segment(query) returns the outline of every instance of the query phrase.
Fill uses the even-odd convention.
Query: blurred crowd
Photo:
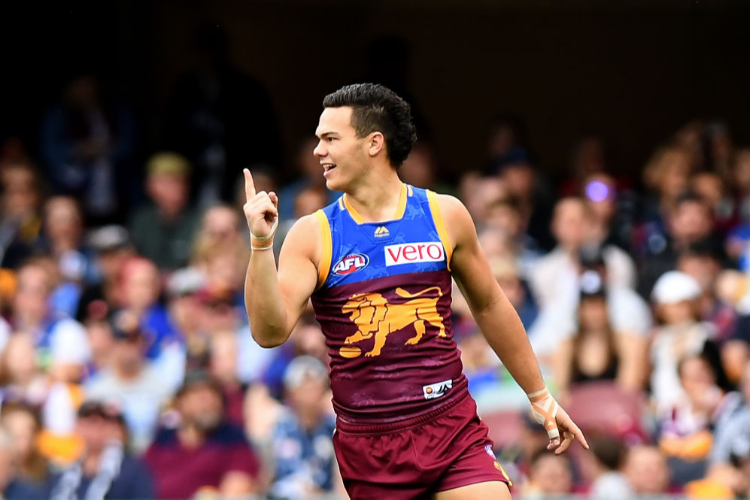
[[[311,310],[303,317],[284,346],[263,350],[252,340],[243,304],[243,284],[249,253],[241,169],[251,168],[257,189],[279,192],[281,221],[275,251],[295,220],[327,205],[339,195],[326,190],[312,137],[300,141],[293,170],[280,168],[274,121],[261,90],[222,63],[220,45],[204,39],[211,63],[182,81],[170,106],[163,148],[139,158],[137,127],[127,108],[107,100],[96,78],[84,75],[71,80],[60,103],[40,119],[38,142],[5,141],[0,152],[0,483],[4,499],[176,499],[256,496],[297,499],[344,495],[331,442],[334,425],[327,374],[328,347]],[[443,175],[429,138],[419,142],[399,172],[405,182],[458,196],[470,210],[493,274],[521,316],[550,387],[589,437],[593,452],[556,455],[546,450],[546,432],[529,418],[528,405],[478,330],[457,286],[453,301],[455,333],[471,390],[496,442],[495,454],[511,475],[514,495],[522,499],[575,494],[599,499],[662,495],[730,499],[750,496],[750,150],[733,145],[729,128],[719,122],[691,122],[666,137],[646,163],[615,174],[605,141],[589,135],[573,145],[569,168],[556,178],[538,162],[517,121],[501,117],[488,132],[486,163],[460,171],[455,182]]]

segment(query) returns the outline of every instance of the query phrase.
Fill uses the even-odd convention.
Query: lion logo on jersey
[[[440,287],[433,286],[412,294],[401,288],[396,288],[396,294],[400,297],[408,300],[402,303],[392,304],[379,293],[368,293],[352,295],[342,309],[358,327],[358,331],[345,339],[345,344],[352,344],[375,337],[374,347],[364,355],[370,357],[379,356],[389,334],[413,325],[415,330],[416,334],[405,342],[405,345],[415,345],[421,340],[426,330],[424,323],[428,323],[438,329],[437,337],[446,337],[445,328],[442,317],[437,311],[437,303],[442,294]],[[354,346],[345,346],[340,349],[340,354],[344,357],[351,358],[358,357],[361,353],[361,348]],[[428,292],[437,292],[437,297],[424,297]]]

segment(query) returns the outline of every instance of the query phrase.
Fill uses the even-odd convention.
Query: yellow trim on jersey
[[[447,229],[445,225],[439,205],[437,195],[435,192],[427,190],[427,196],[434,223],[438,232],[438,234],[446,252],[446,262],[447,268],[450,272],[450,263],[453,249],[449,239]]]
[[[402,218],[405,212],[407,202],[408,192],[406,184],[402,183],[402,187],[401,190],[399,203],[394,220],[398,220]]]
[[[408,193],[406,184],[402,183],[400,198],[395,217],[391,220],[397,220],[402,218],[405,212]],[[364,224],[366,222],[353,206],[349,205],[348,198],[345,193],[341,198],[347,210],[354,221],[358,224]]]
[[[361,216],[348,202],[346,194],[345,193],[342,197],[346,209],[349,213],[352,218],[357,224],[361,224],[365,223],[364,219]]]
[[[318,210],[314,214],[318,222],[320,228],[322,244],[321,257],[318,267],[318,282],[316,290],[323,286],[328,276],[330,270],[332,257],[332,242],[330,225],[326,215],[322,210]]]

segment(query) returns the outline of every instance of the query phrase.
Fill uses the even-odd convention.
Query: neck
[[[205,437],[203,432],[199,430],[194,426],[189,424],[185,424],[178,429],[178,435],[180,442],[184,447],[193,449],[199,447],[203,442]]]
[[[395,170],[391,169],[384,175],[379,172],[369,176],[365,182],[361,182],[355,187],[346,193],[346,200],[362,217],[366,222],[379,222],[393,219],[399,205],[402,187],[402,183]],[[377,175],[377,182],[370,181]]]
[[[87,452],[82,465],[85,476],[92,476],[96,474],[98,470],[101,453],[101,450],[87,450]]]
[[[309,431],[315,427],[319,420],[319,411],[316,409],[297,409],[297,417],[300,423],[303,428]]]

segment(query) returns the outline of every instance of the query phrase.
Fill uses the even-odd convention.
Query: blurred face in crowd
[[[490,261],[491,268],[496,281],[515,308],[523,305],[525,301],[525,291],[519,278],[514,259],[502,258],[498,258]]]
[[[328,383],[326,379],[318,378],[308,373],[296,387],[290,387],[286,389],[287,397],[291,406],[301,413],[309,414],[312,413],[322,413],[325,408],[323,404],[325,392],[328,390]]]
[[[185,207],[188,197],[188,182],[186,176],[178,174],[171,174],[162,173],[150,175],[147,182],[147,190],[150,196],[163,213],[169,216],[173,216],[177,214]]]
[[[589,176],[597,173],[602,172],[606,169],[605,152],[605,147],[603,141],[595,137],[589,137],[580,141],[576,148],[573,160],[574,173],[580,178]]]
[[[479,233],[479,243],[481,247],[488,259],[514,259],[516,256],[516,243],[506,231],[492,226],[486,228]]]
[[[0,491],[5,490],[6,486],[10,483],[13,478],[14,473],[16,469],[15,467],[14,454],[10,442],[10,437],[5,434],[4,432],[0,431]]]
[[[136,258],[125,263],[122,269],[121,283],[122,289],[122,298],[126,307],[139,311],[143,311],[156,302],[158,298],[160,290],[159,274],[158,269],[154,263],[146,259]]]
[[[8,433],[12,439],[15,455],[18,463],[24,463],[30,458],[34,451],[37,436],[40,430],[37,420],[30,409],[16,408],[10,411],[3,409],[2,418],[2,426]]]
[[[682,201],[674,210],[670,218],[670,226],[672,235],[677,241],[690,243],[697,241],[710,235],[713,224],[710,212],[707,205],[697,200]]]
[[[23,384],[30,382],[38,373],[37,360],[33,339],[29,334],[16,333],[10,337],[6,346],[4,354],[4,364],[11,382]]]
[[[696,314],[697,306],[694,301],[685,300],[679,302],[658,304],[657,309],[658,315],[665,324],[670,325],[679,325],[684,323],[693,322],[696,320]]]
[[[203,218],[202,233],[212,241],[217,243],[226,242],[233,242],[238,240],[240,235],[239,231],[240,225],[240,220],[236,211],[230,207],[224,206],[218,206],[208,209]]]
[[[292,333],[291,338],[299,353],[302,354],[308,354],[322,360],[326,360],[328,356],[328,349],[325,343],[325,338],[322,332],[318,326],[307,324],[299,323]]]
[[[584,243],[588,232],[589,218],[583,200],[572,198],[567,198],[558,202],[555,208],[552,224],[552,231],[559,245],[565,249],[571,251],[578,251]]]
[[[117,338],[114,343],[113,360],[115,367],[120,373],[132,375],[139,373],[145,360],[144,352],[147,343],[141,334],[133,334],[125,338]]]
[[[207,384],[197,384],[185,391],[178,399],[178,408],[184,423],[201,431],[208,431],[215,428],[222,422],[223,416],[223,402],[221,396],[212,388]]]
[[[637,446],[630,449],[627,456],[624,468],[624,473],[631,484],[636,494],[641,495],[659,495],[664,493],[669,485],[670,477],[669,469],[665,458],[657,448],[652,446]]]
[[[656,187],[660,195],[663,199],[674,200],[681,194],[686,191],[689,185],[689,178],[691,170],[691,160],[690,156],[686,151],[679,149],[670,149],[663,153],[660,161],[657,166],[656,179]]]
[[[119,248],[117,249],[107,250],[98,254],[98,264],[103,276],[107,281],[115,279],[119,274],[124,263],[135,255],[132,248]]]
[[[117,438],[117,430],[118,424],[112,419],[96,413],[85,416],[79,416],[76,425],[76,432],[84,442],[86,449],[89,453],[97,453],[102,451],[110,440]]]
[[[326,191],[314,188],[309,188],[299,193],[295,201],[295,217],[300,218],[304,216],[309,215],[326,206],[328,200]]]
[[[216,299],[208,300],[203,302],[203,319],[202,324],[204,332],[213,333],[223,331],[234,331],[238,322],[238,317],[237,312],[230,300],[228,298],[224,299]]]
[[[743,149],[737,153],[734,168],[734,179],[740,190],[744,193],[750,192],[750,149]]]
[[[488,227],[497,228],[505,232],[512,238],[517,238],[521,235],[523,224],[522,217],[517,208],[508,202],[499,200],[488,207],[487,223]]]
[[[58,196],[50,199],[46,202],[44,211],[45,217],[45,226],[47,234],[53,243],[58,242],[77,242],[81,235],[83,230],[81,213],[75,200],[69,197]]]
[[[694,175],[691,181],[691,188],[705,200],[708,206],[713,210],[717,207],[724,197],[724,186],[723,182],[718,174],[711,172],[703,172]]]
[[[39,202],[39,193],[37,187],[35,174],[31,168],[25,165],[11,165],[5,166],[0,177],[2,179],[3,195],[2,199],[3,201],[4,210],[8,216],[15,216],[31,212],[36,209]]]
[[[704,293],[711,293],[722,269],[720,264],[717,260],[710,256],[702,255],[683,255],[678,259],[677,269],[693,277],[699,284]]]
[[[403,181],[414,186],[424,188],[429,188],[435,183],[435,173],[436,169],[431,151],[427,145],[423,144],[417,144],[407,159],[399,169],[399,175]]]
[[[211,374],[214,378],[223,383],[232,382],[236,380],[238,357],[238,344],[237,339],[232,331],[226,331],[215,334],[211,338],[211,345],[210,350],[211,354],[210,365]]]
[[[536,173],[533,167],[528,164],[522,163],[508,165],[503,168],[501,175],[501,180],[506,184],[509,194],[521,200],[528,200],[533,197],[536,186]]]
[[[587,297],[581,299],[578,310],[580,327],[582,331],[599,331],[606,330],[609,326],[609,317],[606,299],[602,297]]]
[[[691,356],[683,361],[680,366],[679,377],[682,386],[691,401],[695,404],[699,404],[706,400],[709,395],[711,390],[715,388],[716,380],[711,368],[705,360],[698,356]]]
[[[363,182],[371,171],[370,167],[371,161],[370,154],[372,133],[365,138],[358,137],[352,123],[352,115],[353,111],[351,107],[341,107],[337,108],[326,108],[321,115],[319,124],[316,134],[320,140],[314,150],[314,155],[318,158],[320,167],[319,173],[324,173],[327,187],[332,190],[341,191],[352,185]],[[383,149],[380,154],[385,153],[385,145],[383,140]]]
[[[26,319],[24,321],[42,321],[48,310],[48,306],[47,302],[51,289],[51,278],[45,268],[39,265],[28,265],[21,268],[18,274],[17,288],[16,295],[14,299],[14,312],[17,317]]]
[[[308,180],[312,181],[314,185],[323,186],[325,177],[321,175],[321,166],[320,162],[314,153],[318,142],[314,136],[302,142],[296,158],[297,165],[299,170]],[[253,177],[255,180],[255,173]]]
[[[560,495],[569,494],[572,490],[572,477],[569,459],[564,455],[555,455],[551,453],[539,457],[532,465],[529,474],[531,480],[540,489],[543,494],[554,495]]]

